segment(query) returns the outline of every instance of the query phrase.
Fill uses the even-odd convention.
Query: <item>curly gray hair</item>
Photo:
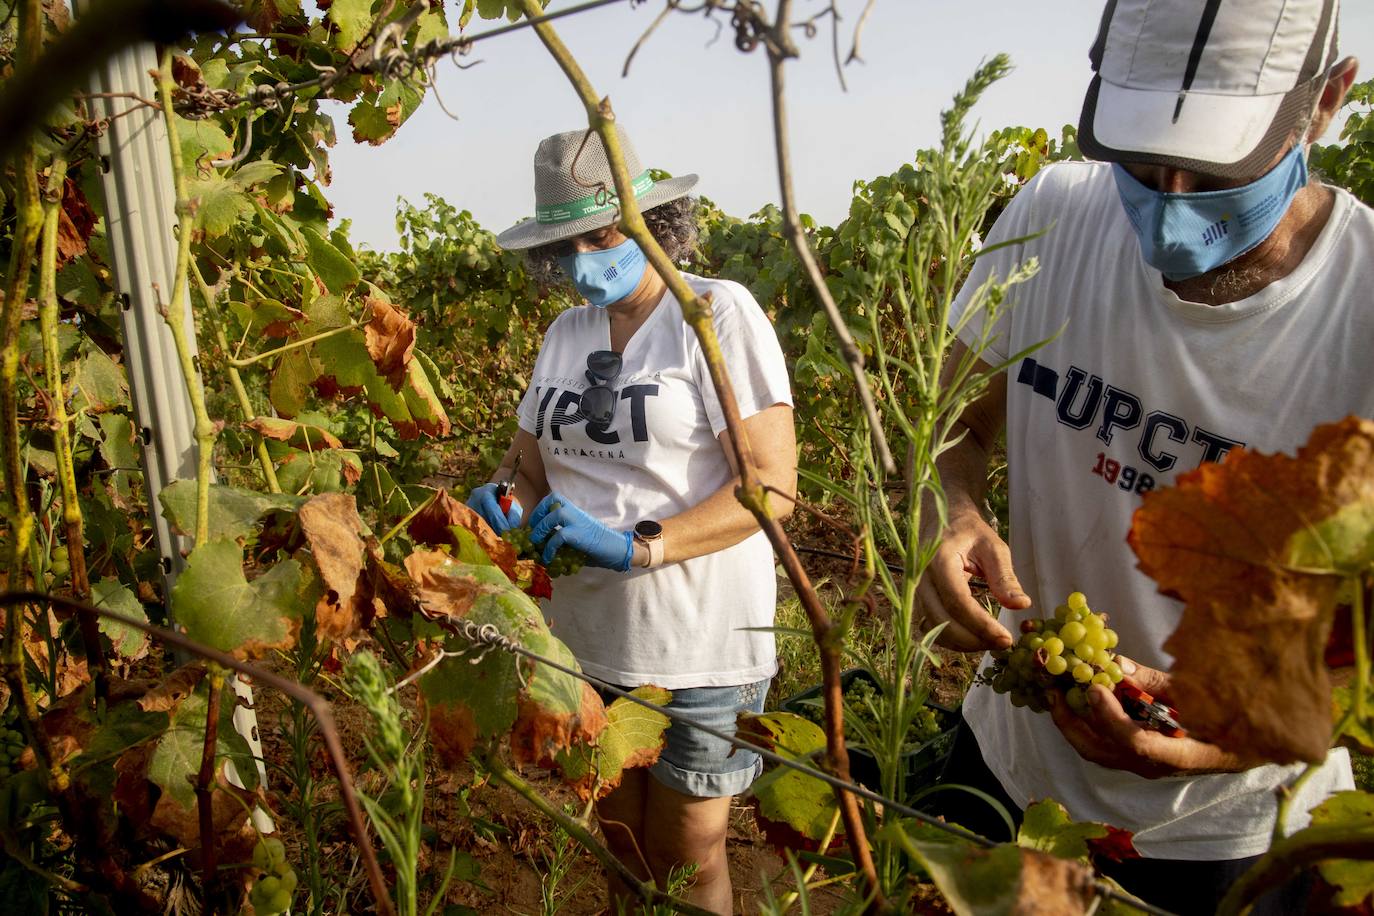
[[[643,217],[650,232],[672,261],[680,263],[690,258],[695,251],[698,243],[699,199],[692,196],[684,196],[644,211]],[[567,243],[559,242],[530,248],[525,254],[527,272],[537,282],[545,286],[563,285],[570,282],[557,262],[558,251]]]

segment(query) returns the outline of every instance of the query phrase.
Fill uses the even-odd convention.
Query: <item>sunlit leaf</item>
[[[115,578],[102,578],[91,584],[91,602],[97,607],[115,612],[147,624],[147,615],[134,593]],[[148,649],[148,637],[144,632],[121,622],[102,617],[99,621],[99,630],[109,638],[116,653],[127,660],[133,661],[146,656]]]
[[[312,382],[320,376],[322,370],[317,361],[304,348],[286,352],[278,362],[269,384],[269,397],[278,414],[284,417],[293,417],[304,410],[309,401]]]
[[[1342,791],[1328,798],[1311,812],[1311,826],[1319,828],[1339,827],[1366,831],[1374,827],[1374,795],[1358,791]],[[1348,859],[1325,859],[1317,865],[1322,878],[1338,890],[1334,902],[1337,906],[1354,907],[1374,894],[1374,862]],[[1293,838],[1300,838],[1301,830]]]
[[[1144,572],[1156,580],[1161,591],[1186,603],[1182,621],[1164,646],[1174,657],[1171,699],[1189,730],[1232,751],[1277,762],[1324,760],[1331,738],[1331,683],[1323,657],[1343,579],[1374,564],[1374,421],[1351,419],[1318,427],[1295,457],[1232,450],[1221,464],[1207,464],[1180,477],[1176,486],[1148,493],[1134,518],[1129,540]]]
[[[368,32],[372,22],[372,0],[332,0],[327,11],[327,19],[338,28],[333,44],[341,51],[350,53]]]
[[[272,417],[258,417],[248,421],[244,425],[254,430],[264,437],[286,442],[296,449],[310,450],[342,448],[343,444],[332,432],[318,425]]]
[[[1044,916],[1081,916],[1096,895],[1091,868],[1082,863],[1011,844],[983,847],[927,824],[893,821],[881,830],[886,838],[900,845],[929,873],[947,904],[959,916],[1008,916],[1035,912]]]
[[[99,349],[92,348],[85,353],[78,365],[73,381],[74,410],[98,413],[129,406],[129,388],[123,367],[117,364]]]
[[[779,848],[815,848],[831,826],[837,807],[833,789],[826,783],[787,767],[773,766],[752,784],[751,792],[760,824],[769,840]],[[792,713],[770,712],[759,716],[743,715],[739,717],[739,736],[788,759],[812,763],[815,754],[825,750],[826,743],[824,731],[814,723]]]
[[[1017,844],[1023,847],[1034,849],[1062,858],[1087,860],[1089,852],[1088,841],[1106,837],[1109,831],[1105,825],[1091,822],[1076,823],[1071,820],[1065,807],[1051,798],[1031,804],[1026,810],[1017,838]]]
[[[244,538],[256,532],[262,517],[273,511],[294,511],[303,503],[303,499],[289,494],[273,494],[213,483],[210,487],[209,536],[211,540]],[[159,495],[163,515],[178,532],[190,536],[195,535],[198,494],[196,480],[177,480],[165,487]]]
[[[325,284],[331,293],[341,295],[357,283],[361,276],[356,264],[313,229],[307,226],[301,228],[301,233],[307,244],[309,256],[309,265]]]
[[[671,723],[666,715],[623,698],[616,698],[606,710],[607,725],[593,745],[576,745],[558,754],[556,759],[564,777],[584,799],[590,798],[594,792],[599,799],[621,784],[624,769],[649,766],[658,760],[663,744],[663,733]],[[646,684],[632,691],[633,696],[664,706],[671,701],[672,693],[666,689]]]
[[[211,540],[196,547],[188,557],[186,570],[179,575],[172,591],[172,608],[175,619],[191,638],[241,658],[256,657],[271,649],[285,649],[293,646],[302,618],[315,601],[302,593],[305,586],[300,565],[294,560],[281,561],[250,582],[243,572],[243,550],[231,540]]]

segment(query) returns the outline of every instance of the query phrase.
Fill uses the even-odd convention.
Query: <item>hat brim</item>
[[[614,224],[619,219],[620,211],[618,207],[612,207],[603,211],[564,223],[540,223],[533,218],[528,218],[495,236],[497,244],[506,250],[523,250],[567,239]],[[637,197],[638,208],[643,211],[685,196],[698,182],[697,174],[689,174],[656,182],[649,191]]]
[[[1179,92],[1121,87],[1094,75],[1086,96],[1079,126],[1078,143],[1084,154],[1096,160],[1160,165],[1229,178],[1252,178],[1262,174],[1287,146],[1313,100],[1311,83],[1303,83],[1286,93],[1252,97],[1188,92],[1179,106]]]

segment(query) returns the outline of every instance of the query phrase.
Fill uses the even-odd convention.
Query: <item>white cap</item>
[[[1087,92],[1079,127],[1079,145],[1085,154],[1095,159],[1165,165],[1227,177],[1246,178],[1259,174],[1291,142],[1292,132],[1303,124],[1315,105],[1327,71],[1335,60],[1339,0],[1108,0],[1098,36],[1090,55],[1096,74]]]

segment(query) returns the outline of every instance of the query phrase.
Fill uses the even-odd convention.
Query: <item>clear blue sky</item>
[[[847,210],[853,180],[890,173],[937,137],[938,114],[983,58],[1005,51],[1016,70],[988,93],[973,115],[988,129],[1014,124],[1047,128],[1054,136],[1064,123],[1075,123],[1090,74],[1087,53],[1099,22],[1102,0],[1052,0],[1037,5],[1015,0],[879,0],[861,39],[864,62],[845,69],[849,92],[841,91],[833,67],[827,22],[814,41],[797,34],[802,57],[787,64],[792,152],[799,207],[824,222],[837,222]],[[452,121],[430,97],[392,140],[378,148],[353,143],[343,108],[334,112],[341,139],[332,152],[334,181],[328,192],[338,217],[352,219],[354,240],[383,251],[397,247],[394,215],[398,196],[419,203],[427,190],[470,212],[487,228],[498,232],[533,210],[531,155],[542,136],[586,125],[570,85],[529,29],[479,43],[471,56],[484,62],[464,72],[446,61],[438,66],[440,94],[460,120]],[[559,21],[557,27],[600,93],[608,96],[646,165],[702,176],[698,191],[740,217],[779,197],[773,147],[766,57],[761,49],[747,55],[735,50],[727,21],[717,41],[715,26],[699,15],[674,14],[642,47],[625,79],[620,74],[627,52],[663,6],[659,0],[636,6],[614,5]],[[1374,3],[1348,0],[1341,16],[1342,51],[1361,58],[1361,78],[1374,74]],[[841,0],[845,44],[865,0]],[[816,0],[794,3],[799,19],[822,7]],[[470,33],[494,25],[474,20]]]

